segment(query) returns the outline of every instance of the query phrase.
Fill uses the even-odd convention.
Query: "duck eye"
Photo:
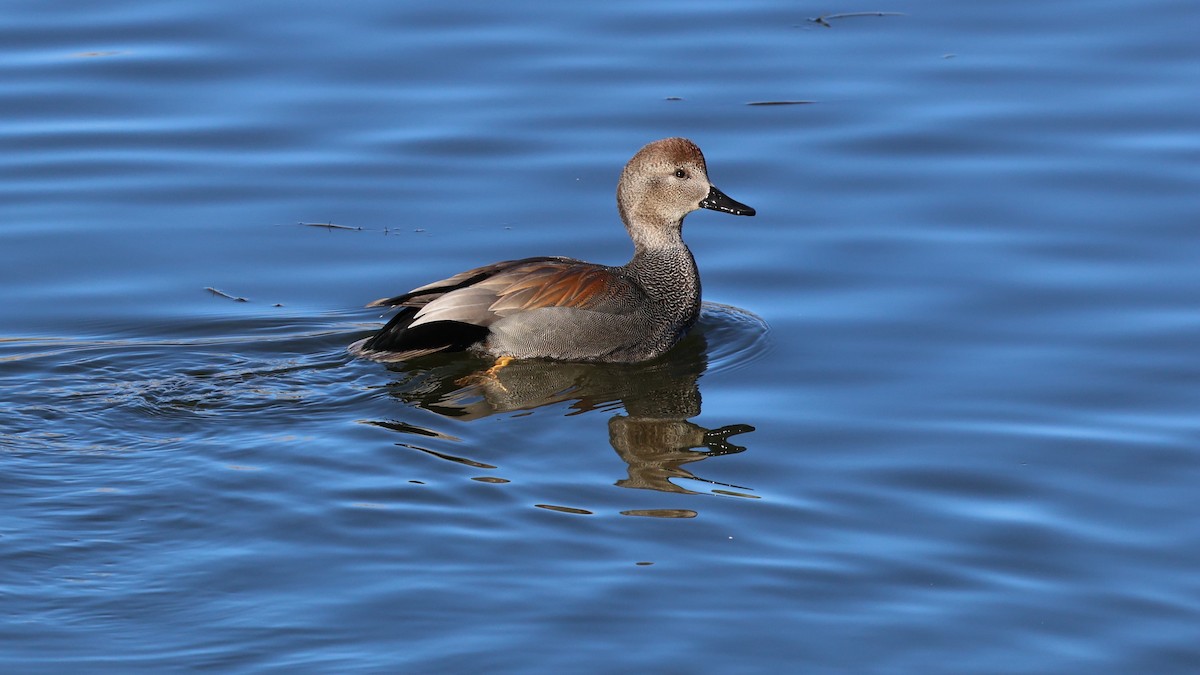
[[[687,177],[687,173],[683,168],[678,168],[674,173],[675,177],[682,179]]]

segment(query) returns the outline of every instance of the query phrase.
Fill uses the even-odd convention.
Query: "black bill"
[[[706,198],[700,201],[699,206],[703,208],[715,210],[737,215],[754,216],[756,212],[754,208],[733,200],[714,186],[712,186]]]

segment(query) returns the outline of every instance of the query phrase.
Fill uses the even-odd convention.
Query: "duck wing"
[[[486,339],[491,325],[502,318],[542,308],[563,307],[609,313],[623,313],[643,299],[645,293],[616,268],[560,257],[538,257],[496,263],[466,271],[397,296],[374,301],[367,307],[398,306],[403,308],[380,332],[360,344],[360,351],[393,352],[392,358],[404,359],[440,351],[464,350]]]
[[[503,261],[471,269],[442,280],[427,284],[400,295],[378,299],[366,305],[366,307],[394,307],[399,306],[420,307],[446,294],[472,285],[506,271],[527,264],[534,264],[544,262],[579,262],[565,257],[536,257],[517,260]]]

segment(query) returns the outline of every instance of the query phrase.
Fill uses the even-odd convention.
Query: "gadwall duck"
[[[669,138],[646,144],[624,167],[617,189],[618,210],[635,248],[633,258],[623,266],[608,266],[562,257],[537,257],[500,262],[472,269],[399,295],[374,301],[367,306],[402,308],[379,332],[350,346],[353,354],[382,361],[401,361],[438,352],[467,350],[490,356],[600,362],[637,362],[657,357],[675,345],[695,322],[699,313],[701,284],[693,256],[681,237],[684,216],[700,208],[747,216],[755,216],[755,210],[726,196],[708,181],[704,156],[694,143],[684,138]]]

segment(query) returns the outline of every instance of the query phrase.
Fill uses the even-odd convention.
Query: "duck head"
[[[636,246],[651,246],[669,240],[678,240],[681,236],[682,221],[688,213],[703,208],[739,215],[752,216],[756,214],[753,208],[730,198],[712,184],[708,177],[705,159],[700,149],[691,140],[676,137],[659,140],[646,145],[631,158],[624,168],[618,185],[617,196],[620,215]]]

